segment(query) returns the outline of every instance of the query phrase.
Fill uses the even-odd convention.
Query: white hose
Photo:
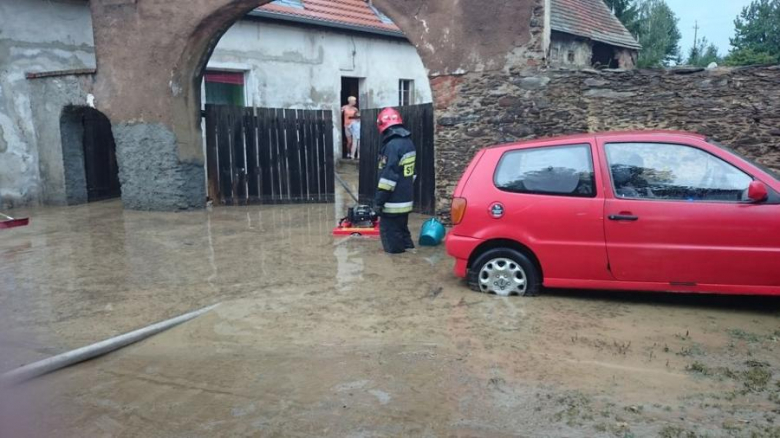
[[[211,306],[195,311],[124,334],[61,354],[26,365],[0,375],[0,386],[22,382],[60,369],[87,360],[109,353],[154,335],[197,317],[217,307],[219,303]]]

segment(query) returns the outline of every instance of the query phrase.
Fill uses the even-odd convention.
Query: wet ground
[[[473,293],[451,275],[452,262],[441,248],[425,248],[393,258],[382,253],[378,241],[332,238],[330,232],[347,201],[341,192],[339,206],[307,205],[215,208],[210,211],[163,213],[124,211],[118,201],[19,212],[33,216],[30,227],[0,231],[0,372],[214,303],[222,305],[206,315],[120,351],[40,378],[6,394],[0,410],[0,436],[101,437],[322,436],[333,437],[468,436],[616,436],[621,437],[780,436],[780,300],[646,294],[548,291],[536,298],[502,298]],[[412,222],[416,232],[424,218],[416,215]]]

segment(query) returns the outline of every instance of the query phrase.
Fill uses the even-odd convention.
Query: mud
[[[347,202],[342,192],[339,205],[251,206],[176,213],[126,211],[118,201],[17,212],[33,216],[30,227],[1,231],[0,246],[0,372],[214,303],[223,304],[211,313],[121,351],[51,374],[5,394],[0,410],[1,436],[147,436],[158,437],[237,436],[307,436],[360,437],[390,436],[777,436],[780,404],[780,316],[778,300],[647,294],[548,291],[536,298],[502,298],[473,293],[451,275],[452,263],[441,248],[424,248],[393,258],[382,253],[377,241],[332,238],[329,233]],[[413,232],[425,218],[413,217]]]

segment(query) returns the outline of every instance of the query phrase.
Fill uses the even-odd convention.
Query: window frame
[[[552,61],[559,61],[560,55],[560,47],[556,45],[551,48],[550,53],[550,57]]]
[[[580,199],[594,199],[599,197],[599,188],[597,182],[597,170],[593,145],[588,142],[580,143],[560,144],[518,148],[509,149],[503,152],[494,169],[492,181],[495,188],[500,191],[511,194],[539,196],[547,196],[562,197]],[[558,193],[538,191],[518,191],[500,187],[497,182],[498,174],[502,164],[509,154],[515,153],[542,150],[573,148],[578,148],[586,148],[590,158],[589,162],[591,166],[591,181],[593,190],[590,195],[580,195],[568,193]]]
[[[409,106],[413,104],[414,83],[414,79],[407,79],[399,78],[399,86],[398,90],[399,94],[399,106]],[[404,102],[404,91],[406,91],[408,101]],[[408,89],[404,90],[404,85],[408,85]]]
[[[682,199],[648,198],[640,197],[626,197],[618,196],[612,172],[612,166],[608,152],[608,146],[612,144],[654,144],[661,145],[685,147],[697,150],[707,154],[716,159],[721,161],[749,177],[753,181],[757,180],[755,176],[740,167],[705,149],[689,144],[676,142],[658,141],[623,140],[619,141],[604,142],[603,147],[604,159],[606,166],[607,176],[612,193],[612,197],[617,200],[645,201],[646,202],[674,202],[692,204],[700,204],[704,203],[711,204],[735,204],[739,205],[748,204],[753,204],[751,200],[741,201],[709,200],[697,200],[693,201]]]

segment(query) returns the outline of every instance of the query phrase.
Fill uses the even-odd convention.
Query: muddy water
[[[12,436],[355,436],[672,436],[688,432],[713,435],[774,433],[780,398],[780,323],[777,300],[550,291],[537,298],[501,298],[473,293],[451,275],[452,263],[440,248],[425,248],[393,258],[382,253],[377,241],[332,238],[329,234],[347,201],[341,193],[339,206],[309,205],[217,208],[203,212],[155,213],[123,211],[118,201],[30,211],[32,226],[0,233],[0,371],[218,302],[223,304],[212,313],[118,352],[33,381],[0,406],[2,427],[15,429]],[[412,220],[415,232],[425,218],[417,216]]]

